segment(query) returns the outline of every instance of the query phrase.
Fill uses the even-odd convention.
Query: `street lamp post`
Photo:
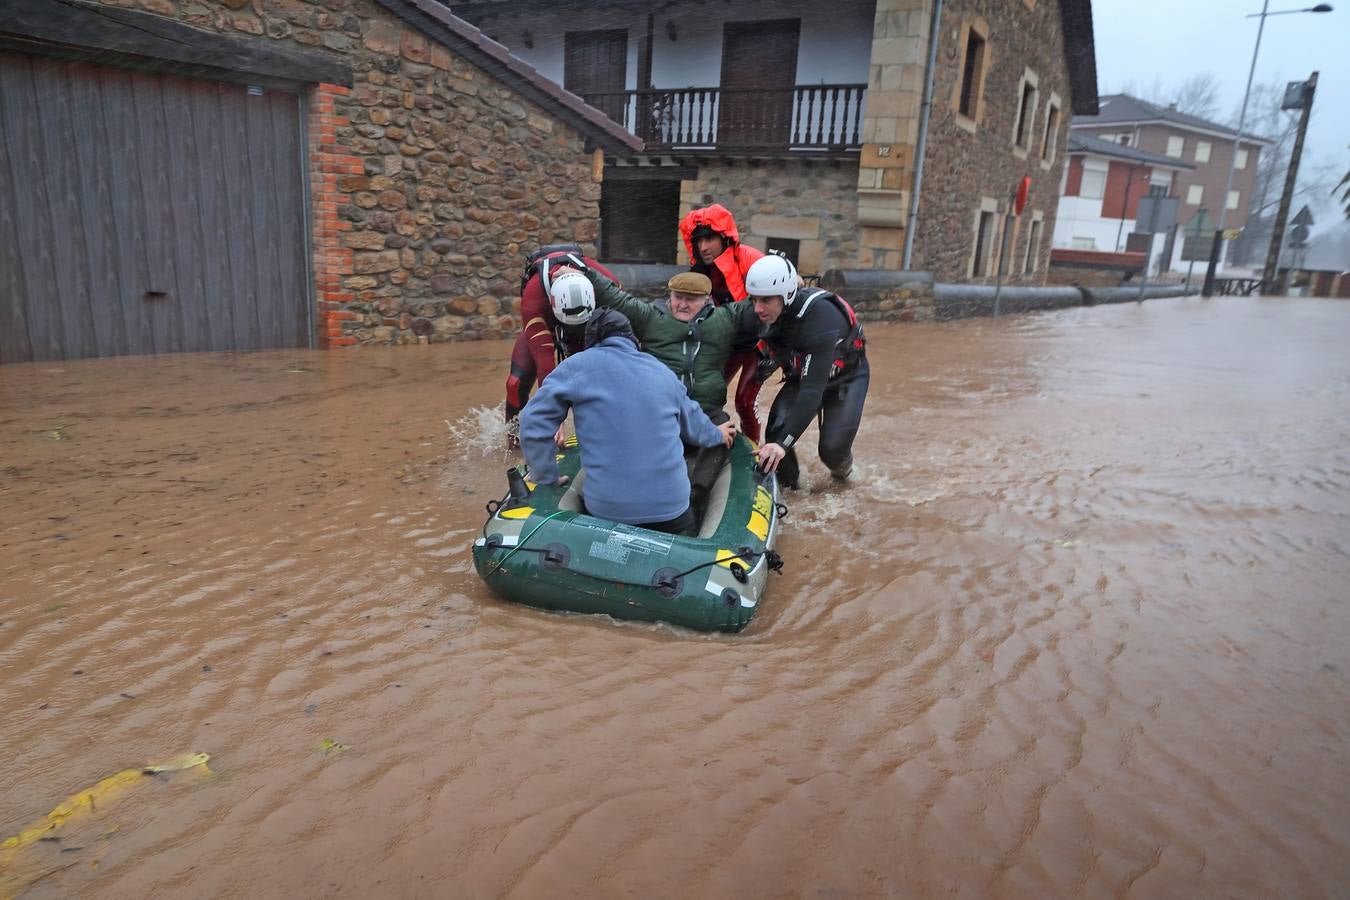
[[[1216,270],[1221,252],[1229,197],[1234,179],[1237,157],[1245,123],[1245,119],[1265,21],[1268,16],[1299,13],[1322,13],[1331,12],[1333,8],[1329,3],[1321,3],[1308,8],[1269,12],[1269,0],[1264,0],[1261,13],[1249,14],[1247,18],[1260,17],[1258,31],[1239,117],[1239,121],[1233,143],[1226,183],[1219,208],[1219,214],[1202,292],[1203,297],[1213,297]]]

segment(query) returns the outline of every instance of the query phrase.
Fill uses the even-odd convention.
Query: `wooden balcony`
[[[866,84],[826,84],[779,89],[680,88],[582,94],[583,98],[645,141],[647,151],[715,151],[719,152],[812,151],[852,151],[860,148]]]

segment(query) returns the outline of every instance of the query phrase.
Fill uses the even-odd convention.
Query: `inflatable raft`
[[[778,502],[776,477],[759,472],[750,442],[738,436],[710,491],[708,508],[696,537],[681,537],[596,518],[584,513],[585,477],[579,448],[573,436],[558,457],[558,469],[571,480],[563,486],[536,486],[524,480],[519,468],[508,470],[508,480],[517,482],[505,498],[488,503],[489,517],[472,550],[475,568],[493,591],[504,598],[544,609],[608,615],[622,619],[665,622],[703,631],[739,631],[752,619],[763,595],[770,570],[781,570],[781,562],[772,549],[784,508]]]

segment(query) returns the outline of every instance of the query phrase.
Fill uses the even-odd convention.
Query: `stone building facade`
[[[764,251],[772,242],[787,241],[801,270],[811,275],[838,268],[853,268],[860,249],[857,238],[853,188],[857,175],[857,164],[850,160],[786,161],[724,160],[700,165],[697,178],[681,182],[680,215],[717,201],[733,210],[743,242]],[[689,256],[682,240],[678,242],[676,259],[685,263]]]
[[[1012,220],[1005,279],[1009,283],[1042,283],[1047,268],[1069,120],[1077,98],[1080,108],[1095,103],[1095,68],[1091,63],[1090,13],[1084,4],[1038,0],[954,0],[944,5],[939,32],[932,103],[911,268],[933,272],[939,280],[990,283],[995,279],[1009,204],[1020,181],[1029,176],[1030,190],[1023,213]],[[904,221],[913,184],[931,5],[921,0],[877,0],[877,22],[859,179],[859,212],[865,253],[885,267],[897,265],[904,240]]]
[[[934,10],[932,0],[840,0],[827,8],[800,0],[731,0],[718,6],[684,0],[643,8],[616,0],[596,0],[581,16],[538,0],[450,0],[453,9],[498,37],[556,79],[568,83],[647,138],[643,153],[610,163],[630,166],[629,179],[645,175],[651,187],[641,194],[654,215],[674,223],[692,208],[714,199],[732,210],[747,244],[792,246],[804,273],[817,274],[832,269],[925,270],[944,281],[994,281],[1010,193],[1024,177],[1032,178],[1026,209],[1012,221],[1006,281],[1038,284],[1045,278],[1068,122],[1074,113],[1095,112],[1097,95],[1090,0],[948,0],[941,10],[931,105],[915,234],[906,234],[917,173],[922,111]],[[663,239],[645,262],[669,262]],[[653,121],[675,121],[675,130],[652,127]],[[604,190],[608,201],[617,185],[607,179]],[[907,236],[913,243],[912,259],[904,258]],[[583,53],[605,41],[606,53]],[[627,241],[624,260],[638,261]],[[661,194],[662,181],[678,188]]]
[[[524,253],[540,244],[575,240],[595,253],[604,152],[637,150],[641,142],[431,0],[73,0],[82,9],[110,7],[127,34],[129,59],[140,33],[188,46],[201,42],[203,57],[242,60],[239,74],[212,68],[219,78],[246,81],[249,55],[331,60],[350,71],[349,83],[314,82],[300,88],[306,158],[313,343],[322,346],[426,342],[507,335],[518,328],[519,278]],[[201,78],[190,57],[164,63],[168,71]]]

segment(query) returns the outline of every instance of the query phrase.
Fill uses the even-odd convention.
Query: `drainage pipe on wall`
[[[915,169],[902,258],[902,269],[909,270],[911,266],[915,230],[921,193],[927,133],[932,105],[936,64],[941,25],[941,17],[944,0],[934,0],[934,7],[931,20],[927,62],[915,153]]]

